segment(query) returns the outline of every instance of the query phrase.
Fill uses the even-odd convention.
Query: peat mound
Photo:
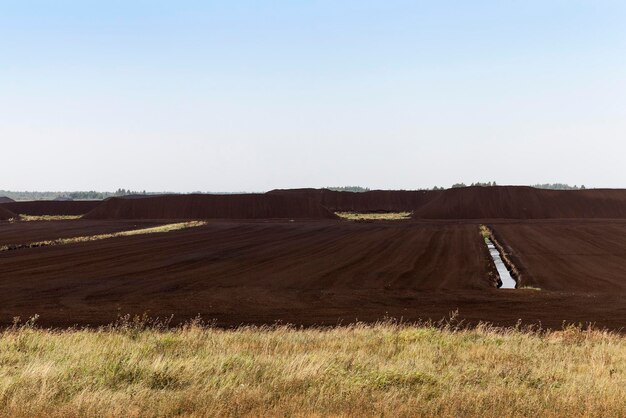
[[[293,196],[258,194],[217,195],[192,194],[188,195],[166,195],[136,199],[110,198],[104,201],[96,208],[84,216],[88,219],[279,219],[283,218],[292,219],[335,219],[336,215],[329,211],[314,200]]]
[[[523,186],[495,186],[491,187],[471,187],[450,189],[446,190],[434,199],[415,211],[413,217],[417,219],[547,219],[570,218],[626,218],[626,190],[620,189],[562,190],[546,190]]]
[[[0,204],[12,202],[14,202],[14,200],[8,197],[4,196],[0,196]]]
[[[0,206],[0,220],[8,220],[16,217],[16,215],[10,211]]]
[[[336,191],[325,189],[278,189],[268,192],[268,194],[277,195],[292,195],[315,200],[323,206],[334,212],[408,212],[413,211],[430,201],[439,195],[440,191],[416,191],[394,190],[377,190],[361,192]]]
[[[102,201],[83,201],[49,200],[40,200],[36,201],[21,201],[5,203],[0,206],[16,214],[30,215],[35,216],[51,215],[58,216],[78,216],[88,213],[99,205]]]

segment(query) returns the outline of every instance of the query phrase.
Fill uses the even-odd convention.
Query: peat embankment
[[[77,216],[85,214],[97,207],[102,201],[83,201],[41,200],[39,201],[18,201],[3,203],[2,207],[16,214],[36,216],[50,215],[57,216]]]
[[[167,195],[134,199],[112,198],[103,201],[100,205],[85,216],[86,219],[337,219],[337,216],[314,200],[293,196],[258,194],[215,195],[193,194],[189,195]]]
[[[0,204],[14,202],[14,200],[8,197],[4,196],[0,196]]]
[[[561,190],[545,190],[522,186],[494,186],[492,187],[472,187],[449,189],[444,191],[415,211],[413,217],[417,219],[527,219],[596,218],[607,219],[626,218],[626,189]]]
[[[16,215],[10,211],[0,206],[0,220],[8,220],[16,217]]]
[[[286,195],[312,199],[333,212],[411,212],[422,206],[433,199],[441,193],[440,191],[432,191],[418,190],[414,191],[398,190],[376,190],[364,192],[358,192],[336,191],[325,189],[277,189],[266,193],[269,195]]]

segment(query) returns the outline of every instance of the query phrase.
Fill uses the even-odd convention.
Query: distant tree
[[[34,191],[29,191],[17,192],[0,190],[0,196],[6,196],[17,201],[30,200],[54,200],[63,197],[68,197],[74,200],[100,200],[115,196],[121,196],[131,194],[138,194],[138,192],[124,189],[118,189],[113,192],[81,191],[55,191],[57,192],[47,191],[42,192]],[[153,195],[164,194],[179,194],[175,192],[148,192],[144,190],[143,194]]]
[[[336,186],[334,187],[326,187],[326,189],[334,191],[358,192],[366,192],[371,190],[368,188],[363,187],[359,186]]]
[[[567,184],[559,183],[549,183],[545,184],[536,184],[532,186],[531,187],[543,189],[558,190],[579,190],[580,188],[575,185],[571,186]]]

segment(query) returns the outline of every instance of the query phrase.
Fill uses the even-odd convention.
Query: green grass
[[[537,416],[626,416],[626,337],[599,330],[586,331],[573,327],[553,332],[494,328],[484,325],[470,331],[427,324],[412,326],[389,323],[328,328],[300,329],[284,326],[221,330],[194,324],[172,330],[144,327],[140,321],[96,330],[38,330],[31,326],[11,328],[0,335],[0,414],[4,416],[382,416],[508,417]]]
[[[345,212],[336,212],[335,214],[344,219],[356,221],[359,220],[406,220],[411,218],[411,212],[380,213],[367,213]]]

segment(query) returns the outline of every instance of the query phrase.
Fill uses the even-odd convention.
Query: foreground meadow
[[[586,331],[576,328],[545,332],[516,329],[497,329],[485,325],[469,330],[443,324],[404,325],[389,323],[318,329],[296,329],[284,326],[222,330],[195,323],[174,329],[146,326],[145,322],[123,321],[115,326],[93,330],[40,330],[28,324],[3,330],[0,340],[0,415],[7,416],[315,416],[564,416],[626,416],[626,337],[599,330]]]

